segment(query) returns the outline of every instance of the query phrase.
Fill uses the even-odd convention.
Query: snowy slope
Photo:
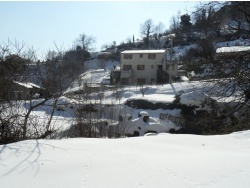
[[[0,177],[1,187],[16,188],[25,188],[29,187],[44,188],[66,188],[70,187],[113,188],[143,187],[145,188],[160,187],[164,188],[169,187],[173,188],[188,187],[205,187],[220,188],[222,187],[233,188],[237,187],[246,188],[250,187],[250,181],[249,177],[250,171],[250,131],[233,133],[229,135],[211,136],[161,134],[157,136],[117,139],[89,139],[85,138],[79,139],[51,140],[29,140],[11,144],[0,146]]]
[[[110,77],[110,71],[114,69],[114,66],[116,69],[120,69],[119,62],[117,61],[104,61],[96,59],[94,59],[84,62],[84,73],[81,74],[70,86],[65,93],[73,92],[83,88],[84,83],[92,83],[99,84],[102,82],[104,82],[104,79]]]
[[[93,60],[89,60],[85,62],[84,63],[84,67],[85,71],[89,70],[104,69],[104,68],[108,70],[110,70],[114,68],[115,65],[119,70],[119,63],[118,61],[114,61],[110,60],[106,61],[97,59],[91,59]]]
[[[196,87],[201,87],[200,82],[184,82],[178,83],[159,85],[155,85],[149,86],[149,90],[146,92],[143,98],[139,87],[133,86],[124,88],[121,99],[120,101],[115,99],[113,95],[113,91],[105,91],[102,103],[108,105],[112,104],[117,105],[121,105],[120,107],[123,111],[124,114],[129,113],[133,119],[138,117],[138,113],[144,109],[134,109],[123,105],[127,100],[132,99],[144,99],[142,100],[158,103],[156,102],[171,103],[174,99],[174,95],[181,93],[187,93],[191,91]],[[64,130],[70,127],[75,121],[76,113],[75,108],[69,108],[72,106],[78,107],[76,106],[83,101],[72,100],[64,96],[58,100],[57,106],[63,107],[64,111],[60,110],[61,111],[55,110],[52,121],[51,126],[58,130]],[[28,123],[38,123],[41,125],[41,129],[43,129],[48,121],[51,113],[53,109],[54,100],[52,99],[48,101],[43,105],[37,108],[31,112],[31,115]],[[161,113],[165,114],[169,114],[180,117],[180,110],[165,110],[161,109],[155,110],[149,110],[145,110],[149,113],[150,117],[159,118]],[[18,108],[19,114],[26,114],[29,107],[29,101],[19,101]],[[100,100],[96,100],[95,95],[91,97],[93,98],[88,101],[88,103],[92,102],[94,104]],[[35,99],[32,101],[32,105],[39,103],[43,99]],[[5,111],[6,115],[12,112],[11,109]],[[93,79],[98,79],[97,74],[93,74]],[[107,118],[106,116],[102,118]],[[33,126],[30,128],[33,129]]]
[[[202,87],[201,83],[199,82],[178,82],[178,83],[159,85],[148,85],[149,89],[150,90],[146,91],[145,95],[143,98],[139,86],[128,86],[123,89],[121,99],[120,101],[116,101],[112,98],[113,96],[112,95],[113,91],[105,91],[105,95],[103,101],[101,102],[106,103],[110,103],[112,99],[112,104],[118,104],[119,102],[123,103],[128,99],[142,99],[147,100],[151,102],[163,102],[170,103],[174,100],[174,96],[179,94],[182,91],[189,91],[193,89],[195,87]],[[101,83],[101,80],[106,77],[109,73],[107,70],[101,69],[97,69],[99,70],[92,71],[82,74],[82,80],[83,80],[89,83]],[[79,86],[76,81],[64,94],[68,93],[82,89],[83,85]],[[95,99],[93,97],[93,104]]]

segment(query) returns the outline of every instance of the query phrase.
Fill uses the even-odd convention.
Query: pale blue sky
[[[59,46],[63,46],[65,50],[71,47],[74,40],[82,33],[95,37],[96,41],[95,45],[96,51],[99,51],[103,44],[111,44],[114,40],[118,45],[121,41],[125,41],[130,37],[135,36],[135,39],[140,38],[140,25],[145,22],[148,18],[151,18],[155,24],[162,22],[168,28],[172,16],[177,14],[179,9],[183,15],[188,9],[190,12],[197,2],[183,1],[139,1],[135,2],[131,1],[90,1],[62,2],[0,2],[0,17],[2,21],[0,29],[0,43],[7,41],[8,39],[24,42],[29,46],[33,46],[40,53],[49,50],[55,49],[54,42]]]

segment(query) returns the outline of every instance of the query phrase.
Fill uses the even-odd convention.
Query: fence
[[[178,126],[186,127],[185,126],[185,119],[183,118],[174,116],[170,114],[166,114],[160,113],[160,115],[159,119],[165,120],[165,119],[169,120],[173,122]]]

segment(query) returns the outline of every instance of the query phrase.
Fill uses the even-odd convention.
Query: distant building
[[[171,57],[169,53],[164,50],[126,50],[121,53],[121,84],[126,85],[146,84],[159,83],[168,83],[170,77],[171,81],[173,77],[177,75],[178,71],[177,64],[178,63],[174,60],[171,61]]]
[[[44,89],[37,85],[32,83],[25,83],[21,82],[13,81],[11,85],[12,98],[18,100],[26,100],[32,98],[36,94],[40,94],[42,97],[42,91],[43,93]]]

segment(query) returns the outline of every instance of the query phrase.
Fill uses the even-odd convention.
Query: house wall
[[[166,72],[169,74],[173,77],[178,75],[178,62],[175,60],[174,59],[172,65],[171,63],[168,59],[166,66]]]
[[[32,93],[33,89],[28,88],[21,86],[17,84],[16,84],[12,86],[13,94],[13,99],[20,100],[26,100],[30,98],[30,94]]]
[[[124,80],[129,79],[129,83],[128,84],[139,84],[137,79],[145,79],[145,84],[151,84],[152,80],[156,81],[157,72],[158,68],[158,65],[162,65],[163,59],[165,55],[165,51],[164,53],[142,53],[140,52],[136,53],[132,53],[132,59],[126,59],[124,58],[124,54],[131,54],[128,52],[126,53],[122,53],[121,58],[121,80],[123,84],[127,84]],[[124,70],[124,65],[130,65],[132,66],[132,70]],[[156,54],[156,55],[155,59],[150,59],[148,58],[148,54]],[[138,65],[144,65],[144,70],[138,70]]]

